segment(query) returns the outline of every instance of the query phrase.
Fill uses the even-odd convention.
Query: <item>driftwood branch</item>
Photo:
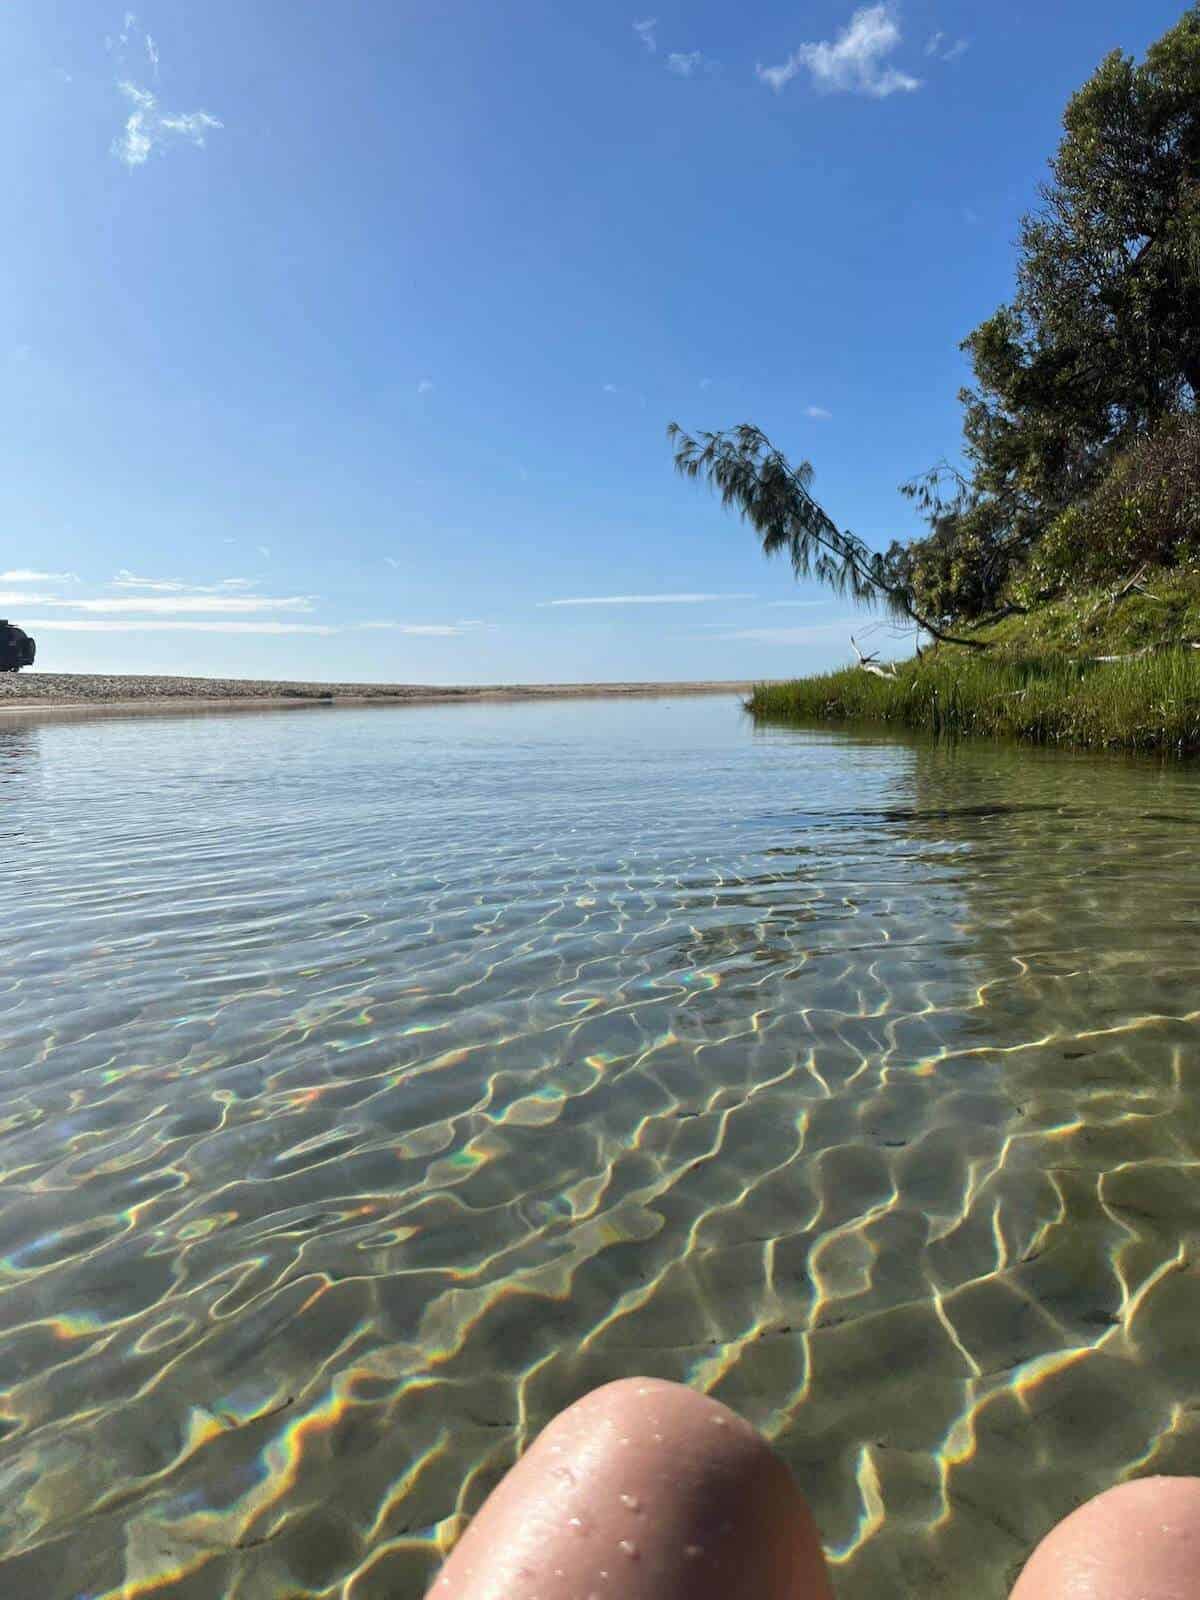
[[[1200,641],[1191,639],[1181,639],[1161,645],[1148,645],[1131,652],[1084,657],[1075,659],[1103,663],[1109,663],[1143,658],[1174,648],[1183,648],[1200,649]]]
[[[865,671],[889,681],[897,681],[899,675],[894,664],[883,665],[879,663],[877,654],[864,655],[851,634],[850,642],[858,658],[858,665]]]
[[[1132,576],[1116,587],[1106,596],[1101,596],[1090,609],[1084,623],[1089,622],[1106,603],[1109,612],[1122,600],[1134,591],[1157,603],[1166,603],[1163,597],[1154,594],[1146,588],[1142,580],[1147,572],[1148,564],[1143,563]]]

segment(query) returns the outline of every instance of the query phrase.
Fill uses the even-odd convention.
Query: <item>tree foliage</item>
[[[1119,455],[1091,495],[1062,511],[1033,550],[1016,585],[1021,599],[1033,605],[1073,589],[1106,583],[1142,566],[1172,567],[1200,562],[1200,414],[1168,419]]]
[[[813,468],[807,461],[794,468],[761,430],[747,423],[722,432],[703,432],[691,437],[675,422],[667,430],[674,447],[676,469],[687,479],[704,479],[718,494],[723,505],[736,510],[757,532],[765,555],[785,555],[797,578],[814,578],[859,604],[880,604],[892,614],[944,638],[938,620],[919,613],[906,586],[897,579],[885,555],[875,552],[853,533],[840,529],[811,493]]]
[[[1120,576],[1148,558],[1169,563],[1196,548],[1195,476],[1200,436],[1187,421],[1200,415],[1200,0],[1138,62],[1114,50],[1070,101],[1038,209],[1021,221],[1014,295],[965,339],[973,380],[962,392],[964,470],[942,464],[901,488],[929,521],[928,536],[878,553],[835,524],[811,494],[812,466],[793,467],[752,425],[691,437],[671,425],[678,469],[704,479],[756,529],[766,554],[785,553],[798,577],[812,577],[948,638],[947,627],[1062,588]]]
[[[1039,209],[1020,224],[1016,295],[970,334],[963,347],[970,357],[975,383],[963,391],[965,455],[970,468],[971,504],[991,507],[1012,561],[1022,559],[1059,514],[1094,488],[1115,455],[1167,418],[1196,408],[1200,398],[1200,5],[1193,5],[1140,63],[1114,51],[1070,101],[1064,116],[1064,132]]]

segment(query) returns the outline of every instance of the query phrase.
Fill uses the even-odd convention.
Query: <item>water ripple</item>
[[[1185,824],[1200,821],[1200,778],[1191,773],[1007,750],[752,732],[731,702],[683,702],[247,718],[34,726],[0,732],[5,959],[0,975],[0,1566],[12,1590],[72,1600],[417,1596],[464,1521],[546,1418],[591,1385],[637,1371],[695,1383],[765,1428],[812,1498],[843,1596],[974,1591],[997,1600],[1035,1538],[1088,1493],[1138,1472],[1200,1470],[1193,1333],[1200,1307],[1200,1099],[1196,1096],[1200,879]]]

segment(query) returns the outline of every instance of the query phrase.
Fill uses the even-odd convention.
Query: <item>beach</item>
[[[174,710],[295,708],[323,706],[345,707],[578,698],[750,693],[753,681],[636,682],[482,685],[445,685],[303,682],[141,675],[67,674],[23,672],[0,675],[0,715],[57,710],[77,712],[160,712]]]

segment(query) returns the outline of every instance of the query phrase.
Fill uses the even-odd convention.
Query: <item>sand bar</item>
[[[58,674],[25,671],[0,675],[0,716],[48,713],[117,714],[256,709],[282,709],[446,704],[605,697],[609,698],[749,693],[753,681],[475,685],[441,685],[303,682],[133,675]]]

